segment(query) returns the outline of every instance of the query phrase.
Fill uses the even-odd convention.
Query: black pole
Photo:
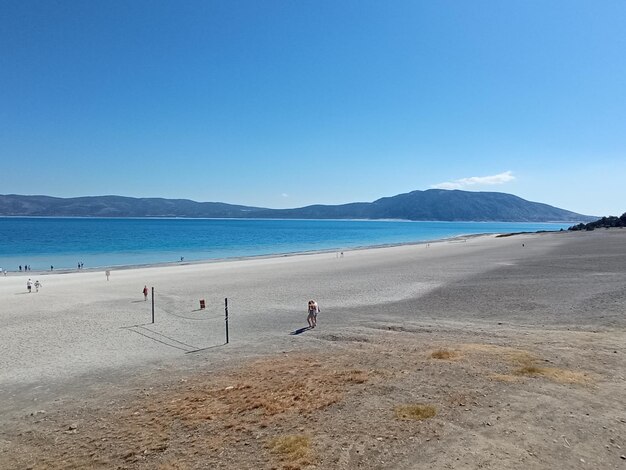
[[[229,342],[229,338],[228,319],[228,300],[229,299],[225,298],[225,324],[226,340],[226,344],[230,343]]]
[[[152,304],[152,324],[154,324],[155,315],[154,306],[154,287],[152,287],[151,290],[152,296],[151,300]]]

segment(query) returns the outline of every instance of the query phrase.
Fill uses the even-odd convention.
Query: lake
[[[353,248],[408,243],[416,243],[474,234],[568,229],[571,223],[446,222],[345,220],[204,219],[138,218],[38,218],[0,217],[0,267],[9,271],[17,271],[19,265],[30,265],[32,270],[49,270],[51,265],[58,269],[74,269],[80,261],[87,268],[139,265],[180,261],[181,257],[186,261],[210,260],[316,251],[347,250]]]

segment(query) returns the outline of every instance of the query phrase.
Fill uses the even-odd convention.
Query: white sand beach
[[[358,395],[373,409],[388,409],[399,396],[406,402],[427,398],[447,410],[420,432],[392,425],[394,437],[384,433],[389,421],[369,422],[350,406],[350,397],[319,409],[320,416],[345,412],[356,428],[335,436],[318,421],[308,430],[314,434],[314,457],[303,468],[472,468],[546,468],[588,468],[623,468],[626,431],[625,388],[626,360],[626,231],[610,230],[584,233],[525,234],[506,237],[485,236],[425,244],[347,251],[342,258],[330,253],[112,270],[108,282],[104,271],[10,275],[0,278],[0,397],[2,404],[0,420],[6,430],[0,442],[0,468],[15,468],[16,463],[37,468],[63,468],[63,457],[40,460],[33,442],[14,436],[30,427],[42,436],[69,421],[89,418],[68,417],[73,406],[94,408],[102,418],[110,398],[132,404],[135,391],[148,387],[169,390],[177,381],[244,368],[257,358],[309,355],[314,359],[343,359],[369,374],[369,392]],[[563,385],[545,378],[496,379],[479,371],[489,348],[504,348],[488,360],[505,357],[506,348],[515,348],[591,379],[592,385],[574,381]],[[212,468],[276,468],[277,462],[253,436],[248,445],[261,446],[256,453],[241,451],[203,455]],[[166,452],[147,451],[144,457],[128,460],[112,451],[105,462],[130,468],[153,468],[180,460],[183,450],[170,441]],[[446,347],[466,359],[436,364],[427,386],[422,372],[430,369],[428,355],[434,347]],[[307,300],[316,299],[321,309],[317,329],[291,334],[306,326]],[[144,302],[143,286],[155,289],[155,323],[151,324],[151,298]],[[229,306],[229,345],[225,344],[224,298]],[[42,282],[38,292],[27,293],[27,279]],[[332,444],[336,440],[353,441],[363,438],[363,446]],[[204,468],[201,463],[185,457],[186,468]],[[74,448],[70,453],[84,465],[88,458]],[[507,414],[506,403],[519,405],[519,412]],[[423,466],[411,460],[420,455],[431,464]],[[507,375],[504,366],[494,366],[493,374]],[[507,416],[507,426],[494,431],[502,423],[496,416]],[[295,364],[306,378],[306,361]],[[17,458],[19,449],[29,451],[30,458]],[[48,422],[30,417],[42,411]],[[400,361],[382,366],[381,357]],[[414,397],[402,384],[413,383]],[[207,309],[199,310],[199,299],[206,300]],[[594,436],[584,436],[584,429],[594,428]],[[294,430],[304,426],[292,417]],[[444,441],[449,445],[444,456],[440,451]],[[562,447],[565,428],[569,447]],[[515,435],[503,431],[515,428]]]
[[[102,369],[130,367],[166,358],[178,357],[184,352],[223,344],[225,340],[224,299],[229,298],[229,332],[234,345],[273,343],[290,331],[306,325],[306,301],[315,297],[323,306],[324,324],[355,325],[370,318],[358,313],[360,309],[419,297],[439,286],[471,272],[493,268],[496,261],[478,262],[477,257],[484,259],[492,249],[516,249],[521,242],[487,236],[478,238],[344,252],[344,257],[338,259],[335,253],[327,253],[114,270],[107,281],[104,270],[13,275],[1,280],[0,295],[3,299],[0,362],[2,384],[63,380]],[[155,289],[155,322],[152,326],[151,294],[145,302],[142,292],[144,285]],[[27,293],[27,279],[39,280],[42,285],[38,292]],[[148,329],[154,331],[156,342],[137,333],[149,335]],[[205,299],[207,309],[199,311],[199,299]],[[147,328],[128,328],[140,324]]]

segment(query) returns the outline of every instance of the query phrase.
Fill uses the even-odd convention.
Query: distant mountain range
[[[0,195],[0,216],[106,217],[168,217],[191,218],[268,218],[291,219],[393,219],[431,221],[500,221],[523,222],[588,222],[597,218],[557,208],[546,204],[531,202],[510,194],[491,192],[472,192],[453,190],[430,189],[425,191],[417,191],[379,199],[373,202],[360,202],[338,205],[315,205],[291,209],[272,209],[213,202],[197,202],[183,199],[139,198],[116,196],[101,196],[70,198],[59,198],[46,196]]]

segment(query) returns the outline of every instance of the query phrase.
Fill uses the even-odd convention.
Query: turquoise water
[[[324,250],[342,250],[357,247],[420,242],[472,234],[566,229],[570,224],[518,223],[437,222],[322,220],[196,219],[45,218],[0,218],[0,266],[8,271],[17,271],[19,265],[30,265],[32,270],[49,270],[51,265],[58,269],[73,269],[81,261],[85,268],[177,262],[183,257],[185,261],[218,259]]]

